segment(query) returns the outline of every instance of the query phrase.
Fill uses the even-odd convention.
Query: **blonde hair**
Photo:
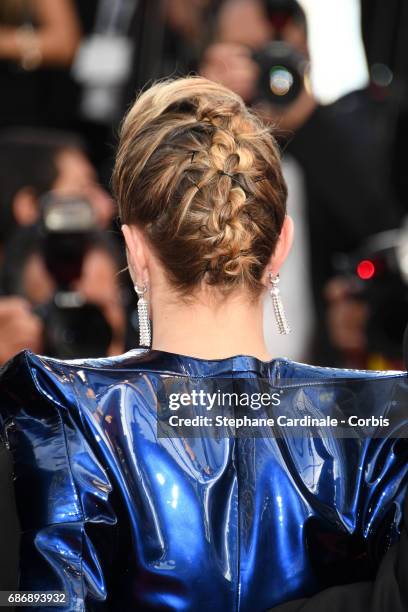
[[[225,87],[200,77],[189,77],[157,83],[140,95],[128,113],[122,125],[113,181],[122,223],[134,224],[142,228],[168,275],[169,280],[183,294],[188,295],[204,281],[217,287],[224,293],[243,286],[256,294],[262,289],[261,277],[279,237],[286,211],[287,188],[281,170],[280,154],[270,130],[247,108],[240,97]]]

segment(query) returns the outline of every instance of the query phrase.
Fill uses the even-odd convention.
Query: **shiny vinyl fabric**
[[[95,611],[262,612],[291,599],[308,596],[328,586],[365,579],[372,575],[385,552],[399,536],[402,503],[407,487],[407,441],[397,426],[389,438],[316,438],[306,428],[303,436],[228,438],[156,438],[156,393],[159,385],[167,376],[245,379],[264,378],[285,391],[281,397],[286,406],[298,413],[304,406],[321,416],[334,406],[337,412],[350,414],[354,409],[381,416],[406,405],[407,378],[405,373],[363,372],[314,367],[279,359],[264,363],[247,355],[218,360],[205,360],[158,351],[138,351],[110,359],[63,362],[24,352],[4,367],[0,381],[0,430],[14,458],[15,489],[22,534],[20,566],[20,590],[65,590],[68,604],[43,610]]]

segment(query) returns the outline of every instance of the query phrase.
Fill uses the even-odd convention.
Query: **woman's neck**
[[[161,301],[152,305],[153,319],[153,331],[152,348],[179,354],[206,359],[221,359],[241,354],[253,356],[265,361],[272,359],[265,344],[263,332],[263,303],[262,299],[252,303],[235,297],[225,299],[216,307],[212,304],[201,301],[188,304],[181,302]]]

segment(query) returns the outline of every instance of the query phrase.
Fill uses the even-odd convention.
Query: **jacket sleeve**
[[[352,373],[356,380],[339,383],[336,397],[338,408],[346,414],[356,414],[361,417],[387,417],[390,423],[386,434],[377,429],[374,436],[360,435],[357,429],[354,438],[331,440],[337,451],[338,463],[337,512],[343,524],[350,528],[350,532],[365,543],[365,549],[358,548],[357,566],[349,559],[352,570],[362,564],[362,554],[368,558],[373,569],[368,576],[362,578],[350,572],[345,580],[333,573],[332,585],[337,580],[341,584],[324,588],[314,596],[285,603],[270,609],[274,612],[387,612],[406,612],[408,608],[408,497],[407,489],[408,473],[408,447],[407,376],[403,373],[392,375],[377,375],[373,372],[358,379],[358,372]],[[332,402],[330,392],[327,401]]]
[[[399,542],[392,546],[385,555],[374,580],[338,586],[327,589],[310,598],[296,600],[273,608],[268,612],[326,612],[330,610],[330,612],[365,612],[406,612],[408,608],[408,536],[407,528],[408,518],[408,496],[406,496],[404,506],[404,524]]]
[[[25,351],[17,356],[3,368],[0,378],[0,432],[13,457],[14,484],[17,512],[21,530],[19,565],[19,590],[65,592],[65,605],[56,607],[47,604],[43,609],[81,612],[94,602],[101,610],[107,595],[103,556],[100,552],[100,542],[111,539],[116,519],[110,503],[111,483],[88,442],[71,388],[69,373],[53,366],[52,360],[45,360]]]

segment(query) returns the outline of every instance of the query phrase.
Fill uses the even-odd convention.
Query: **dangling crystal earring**
[[[139,333],[139,345],[142,346],[150,347],[151,341],[151,331],[149,318],[148,311],[148,303],[145,297],[145,294],[147,290],[147,286],[145,285],[141,288],[136,284],[134,287],[139,299],[137,305],[138,311]]]
[[[279,334],[288,334],[292,331],[288,323],[284,309],[283,303],[281,298],[280,291],[278,284],[280,280],[279,273],[275,277],[270,271],[269,275],[269,279],[272,286],[270,293],[272,299],[272,303]]]

